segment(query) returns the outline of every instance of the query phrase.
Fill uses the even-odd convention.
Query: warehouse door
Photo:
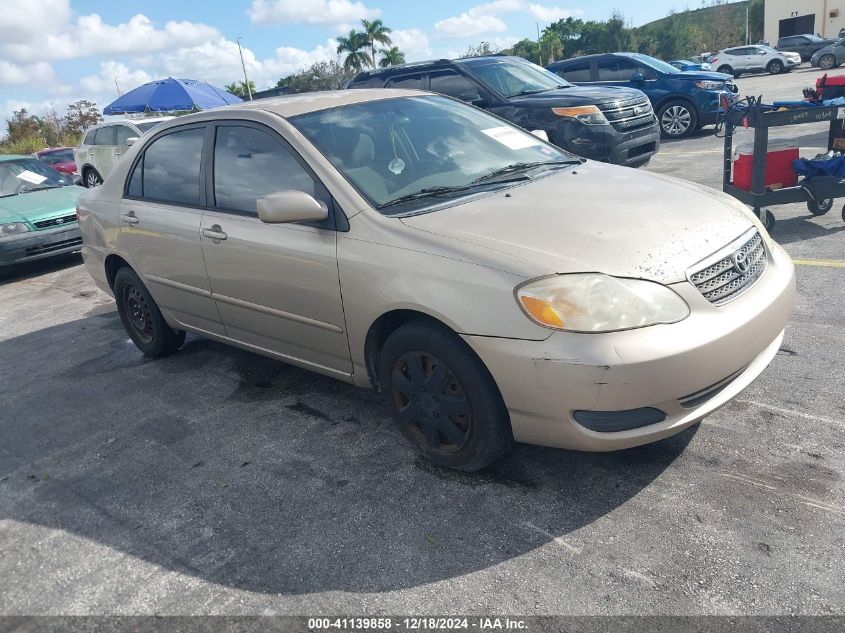
[[[807,15],[779,20],[779,37],[785,37],[794,35],[809,34],[815,34],[815,14],[809,14]]]

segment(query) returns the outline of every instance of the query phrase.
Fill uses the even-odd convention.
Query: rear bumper
[[[778,351],[792,309],[795,283],[792,262],[780,246],[771,247],[769,267],[759,281],[739,298],[721,308],[712,305],[687,281],[672,286],[689,303],[692,315],[679,323],[605,334],[584,334],[556,332],[544,341],[528,341],[469,336],[464,337],[486,365],[497,382],[509,411],[516,441],[588,451],[610,451],[644,444],[675,434],[729,402],[761,373]],[[634,419],[653,408],[663,413],[662,420],[633,428],[609,432],[593,430],[582,413],[595,414],[594,420],[624,412]]]
[[[81,250],[82,246],[81,232],[77,224],[68,227],[64,226],[60,228],[26,233],[0,239],[0,266],[9,266],[69,253]]]

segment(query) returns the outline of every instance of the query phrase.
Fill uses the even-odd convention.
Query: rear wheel
[[[819,60],[819,68],[825,70],[833,69],[836,65],[836,59],[833,55],[827,54],[822,56]]]
[[[776,59],[769,62],[767,66],[767,70],[770,74],[775,75],[781,74],[784,70],[784,66],[782,62]]]
[[[834,200],[831,198],[816,201],[811,199],[807,203],[807,207],[811,214],[818,216],[824,215],[830,211],[833,205]]]
[[[658,114],[658,118],[663,136],[670,138],[681,138],[688,135],[696,129],[698,124],[698,118],[694,109],[685,101],[676,100],[667,103],[661,107]]]
[[[85,170],[83,180],[84,184],[86,188],[94,188],[100,186],[103,182],[102,178],[96,169],[90,167]]]
[[[485,366],[460,337],[445,328],[422,320],[405,324],[390,335],[382,348],[379,364],[379,381],[393,417],[403,435],[429,460],[439,465],[465,471],[479,470],[505,453],[513,442],[508,413],[497,387]]]
[[[185,332],[173,330],[166,322],[151,295],[135,272],[126,266],[116,272],[113,289],[119,315],[126,330],[133,342],[144,354],[155,357],[169,355],[177,351],[185,341]]]
[[[734,73],[733,69],[731,66],[727,65],[722,65],[717,68],[717,72],[725,74],[733,75]]]

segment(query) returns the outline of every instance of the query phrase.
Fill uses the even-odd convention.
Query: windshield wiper
[[[473,181],[474,184],[486,182],[503,175],[515,172],[526,171],[542,166],[548,165],[552,166],[557,165],[579,165],[583,163],[584,159],[573,158],[571,159],[548,161],[524,162],[516,163],[503,167],[492,172]]]
[[[542,88],[538,89],[524,90],[516,93],[511,96],[521,96],[541,93],[553,89],[551,88]]]
[[[45,186],[39,186],[31,188],[28,188],[19,193],[27,193],[35,191],[45,190],[50,189],[60,188],[64,185],[47,185]]]
[[[466,185],[448,186],[441,186],[425,188],[416,192],[403,195],[382,204],[377,207],[379,210],[406,202],[418,199],[468,191],[472,190],[484,185],[496,185],[525,180],[529,179],[525,176],[520,175],[512,178],[500,180],[493,183],[483,182],[479,180],[474,181]]]

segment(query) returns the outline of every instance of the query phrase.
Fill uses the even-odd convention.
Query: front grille
[[[739,244],[736,248],[732,245],[705,261],[704,267],[688,275],[688,279],[703,295],[708,301],[715,305],[722,305],[734,299],[752,286],[762,275],[767,265],[765,246],[759,232],[755,229],[750,237]]]
[[[77,221],[75,214],[71,214],[69,215],[63,216],[42,221],[34,222],[34,226],[38,229],[50,228],[56,226],[61,226],[66,224],[73,223]]]
[[[620,131],[626,131],[652,124],[654,121],[653,109],[649,100],[640,98],[612,102],[600,105],[599,108],[614,128]]]
[[[80,237],[37,246],[29,247],[25,249],[25,257],[33,256],[57,251],[74,246],[82,246],[82,238]]]

